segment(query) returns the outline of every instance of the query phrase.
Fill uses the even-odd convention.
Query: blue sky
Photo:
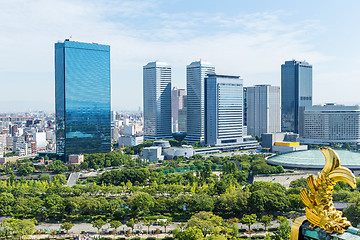
[[[186,81],[185,69],[187,64],[195,60],[204,59],[214,64],[218,73],[241,75],[246,86],[264,83],[280,86],[280,66],[284,61],[293,59],[309,61],[313,66],[313,98],[315,104],[330,102],[346,104],[360,104],[359,88],[360,67],[360,16],[357,12],[360,8],[360,1],[355,0],[343,1],[251,1],[233,0],[229,1],[199,0],[136,1],[104,0],[14,0],[8,1],[0,0],[1,11],[0,20],[0,111],[17,111],[40,110],[54,111],[54,43],[70,36],[77,41],[105,43],[111,45],[112,91],[112,109],[117,110],[135,110],[142,105],[142,66],[151,61],[157,60],[169,63],[172,67],[172,85],[184,88]]]

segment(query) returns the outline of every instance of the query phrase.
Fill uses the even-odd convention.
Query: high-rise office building
[[[170,138],[172,137],[171,96],[171,66],[166,63],[156,61],[149,63],[143,67],[143,97],[144,119],[144,140],[153,139]]]
[[[281,120],[282,118],[281,126],[283,132],[292,132],[299,133],[301,137],[303,130],[303,114],[305,106],[312,106],[312,66],[308,62],[302,61],[297,61],[293,60],[291,61],[287,61],[281,65]]]
[[[281,131],[281,117],[280,94],[280,87],[276,86],[264,85],[255,85],[257,86],[247,87],[247,98],[246,102],[247,106],[247,132],[249,135],[258,136],[260,137],[262,133],[272,133]]]
[[[177,87],[173,87],[171,94],[172,115],[172,131],[174,132],[178,132],[179,118],[179,109],[180,111],[183,107],[183,99],[185,95],[186,97],[186,93],[185,89],[178,89]]]
[[[243,142],[243,135],[242,131],[243,123],[243,80],[237,76],[223,75],[209,74],[207,78],[205,78],[205,144],[213,146],[229,145],[234,144],[239,144]]]
[[[183,99],[182,109],[179,109],[178,114],[178,132],[180,132],[185,133],[187,130],[187,95],[184,95],[182,101]]]
[[[204,140],[204,106],[205,101],[204,92],[204,80],[207,75],[215,73],[215,67],[209,63],[199,60],[201,61],[193,62],[187,66],[187,135],[185,140],[191,143]]]
[[[65,158],[69,155],[74,154],[85,154],[111,151],[111,124],[110,113],[111,109],[110,94],[110,46],[92,43],[87,43],[71,41],[67,40],[55,44],[55,96],[56,118],[56,138],[57,154]]]

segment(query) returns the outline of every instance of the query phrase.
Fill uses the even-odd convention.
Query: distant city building
[[[7,146],[6,142],[6,138],[7,138],[6,134],[0,134],[0,147],[6,147]]]
[[[247,136],[248,135],[247,126],[248,125],[247,120],[247,112],[248,108],[247,103],[247,87],[244,87],[243,90],[243,136]]]
[[[305,107],[304,116],[304,132],[302,142],[312,144],[322,144],[343,143],[347,142],[352,143],[360,143],[360,106],[347,106],[331,104],[327,104],[322,106],[320,105]]]
[[[166,63],[155,61],[157,62],[151,62],[143,67],[143,95],[144,117],[144,140],[151,139],[172,138],[171,105],[171,66]]]
[[[84,163],[84,155],[69,155],[68,158],[68,162],[71,164],[76,164],[80,165],[83,161]]]
[[[33,138],[36,143],[36,146],[38,150],[45,150],[47,145],[46,136],[46,132],[37,132],[33,134]]]
[[[275,133],[264,133],[261,135],[262,139],[262,145],[263,149],[267,149],[270,152],[278,152],[283,153],[297,151],[306,150],[308,149],[307,145],[300,145],[299,140],[299,134],[288,132],[290,133],[282,132],[279,132]]]
[[[131,146],[135,146],[143,143],[144,138],[143,136],[129,135],[121,135],[119,138],[119,145],[120,147]]]
[[[183,104],[182,109],[179,109],[178,114],[178,132],[182,132],[183,133],[187,132],[187,95],[183,96]]]
[[[179,111],[179,110],[183,109],[183,97],[186,96],[186,92],[185,89],[179,89],[176,87],[175,86],[172,90],[171,95],[171,99],[172,111],[171,109],[172,115],[172,131],[174,132],[178,132]]]
[[[10,157],[0,157],[0,165],[5,165],[5,164],[10,162],[11,163],[16,163],[19,158],[18,156],[14,156]]]
[[[281,132],[281,116],[280,93],[280,87],[276,86],[264,85],[257,85],[252,87],[247,87],[247,100],[243,102],[247,104],[247,132],[249,135],[258,136],[260,137],[262,133]]]
[[[55,44],[55,93],[56,115],[56,150],[58,155],[63,156],[66,160],[68,155],[79,154],[102,153],[111,151],[111,118],[110,114],[111,110],[110,95],[110,46],[93,43],[85,43],[66,40]]]
[[[150,161],[167,160],[172,159],[176,156],[182,156],[187,158],[192,157],[195,153],[193,147],[188,145],[184,145],[180,147],[171,147],[169,141],[160,140],[158,141],[154,141],[153,146],[144,148],[143,151],[143,159],[149,160]]]
[[[206,77],[210,74],[215,74],[215,67],[211,64],[207,62],[201,60],[199,61],[193,62],[187,66],[187,135],[185,140],[191,143],[204,140],[204,129],[205,103],[204,82]]]
[[[213,146],[229,145],[234,144],[239,144],[243,142],[243,135],[242,131],[243,123],[243,80],[236,76],[223,75],[209,74],[207,78],[205,78],[205,144]]]
[[[298,61],[293,60],[291,61],[287,61],[281,65],[281,120],[282,118],[281,127],[283,132],[291,132],[300,133],[301,137],[303,130],[303,111],[306,106],[312,106],[312,66],[308,62],[302,61],[304,62]]]
[[[162,154],[162,147],[160,146],[150,146],[152,147],[147,147],[143,148],[143,154],[142,158],[151,162],[155,162],[160,160],[164,160],[164,156]]]

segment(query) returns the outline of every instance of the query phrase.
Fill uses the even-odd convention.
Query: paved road
[[[71,187],[75,185],[76,185],[78,178],[79,180],[80,174],[79,172],[74,172],[70,174],[69,179],[68,177],[67,185]]]
[[[267,181],[275,183],[279,183],[285,187],[288,188],[291,182],[291,181],[302,178],[306,178],[311,174],[317,175],[316,172],[318,171],[304,171],[298,170],[291,174],[287,174],[264,176],[255,176],[254,178],[254,182],[257,181]]]
[[[97,229],[92,227],[92,223],[76,223],[73,228],[68,232],[71,233],[78,234],[83,231],[91,234],[95,234],[98,233]],[[60,227],[61,224],[55,223],[54,224],[50,223],[41,223],[35,227],[37,228],[35,229],[42,231],[57,231],[61,230]],[[142,224],[136,224],[134,230],[137,231],[147,231],[148,227]],[[150,226],[149,230],[151,231],[155,231],[157,229],[161,229],[164,233],[165,229],[165,228],[158,225],[152,225],[154,226]],[[180,223],[174,223],[167,227],[167,232],[176,228]],[[256,223],[251,226],[252,229],[257,229],[262,228],[264,227],[260,223]],[[110,224],[105,224],[102,229],[106,232],[111,231]],[[249,228],[245,225],[240,223],[238,225],[239,229],[247,229]],[[118,230],[123,230],[125,231],[129,229],[126,225],[122,225]],[[271,227],[277,227],[278,223],[275,221],[272,222],[273,226]]]

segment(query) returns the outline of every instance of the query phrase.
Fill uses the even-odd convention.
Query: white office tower
[[[193,62],[187,66],[187,135],[185,140],[191,143],[204,140],[204,109],[205,109],[204,105],[205,101],[204,94],[204,80],[207,75],[215,73],[215,67],[211,64],[207,62],[200,60],[201,61]]]
[[[213,146],[234,145],[243,143],[243,134],[242,130],[243,126],[243,80],[238,76],[222,75],[210,74],[205,80],[205,144]]]
[[[280,87],[276,86],[264,85],[257,85],[252,87],[247,87],[247,131],[248,135],[259,136],[264,133],[272,133],[281,131],[281,108],[280,91]]]
[[[170,138],[172,137],[171,106],[171,66],[166,63],[156,61],[149,63],[143,67],[143,96],[144,118],[144,140],[153,139]]]

